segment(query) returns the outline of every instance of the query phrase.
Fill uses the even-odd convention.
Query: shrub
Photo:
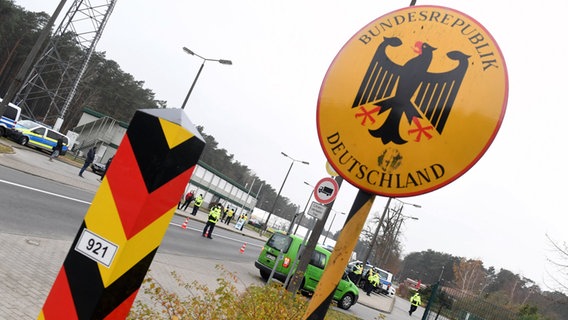
[[[256,320],[260,319],[283,320],[301,319],[304,314],[309,302],[307,298],[300,295],[295,295],[285,290],[282,285],[273,282],[265,286],[252,285],[239,292],[237,286],[238,278],[235,274],[227,271],[221,266],[217,265],[216,269],[220,271],[222,276],[217,279],[217,288],[211,288],[196,281],[189,284],[183,282],[176,273],[172,271],[172,276],[180,287],[187,295],[183,298],[177,293],[164,288],[152,278],[146,277],[143,286],[143,291],[146,295],[146,299],[137,299],[127,319],[176,320],[180,319],[209,320],[233,319],[244,320]],[[352,320],[357,318],[330,308],[325,319],[336,320]]]

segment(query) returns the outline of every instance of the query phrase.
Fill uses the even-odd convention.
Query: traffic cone
[[[247,243],[245,242],[240,249],[240,253],[243,254],[245,251]]]
[[[183,224],[181,226],[182,229],[186,229],[187,228],[188,220],[189,222],[189,217],[187,217]]]

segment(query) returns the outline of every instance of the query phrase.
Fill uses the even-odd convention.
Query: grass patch
[[[4,144],[2,143],[0,143],[0,154],[5,154],[3,153],[10,154],[14,153],[14,151],[12,147]]]
[[[251,285],[242,291],[238,290],[237,285],[240,281],[235,274],[227,271],[221,266],[217,265],[216,269],[220,271],[222,276],[217,279],[217,288],[213,288],[195,281],[189,284],[183,282],[176,273],[172,271],[172,276],[176,282],[187,294],[182,297],[178,292],[171,291],[164,288],[152,278],[146,277],[143,286],[144,292],[151,301],[138,299],[130,312],[128,319],[176,320],[180,319],[213,320],[229,319],[250,320],[268,319],[273,320],[288,320],[301,319],[305,312],[309,303],[307,298],[299,294],[294,295],[284,289],[281,284],[274,283],[264,286]],[[330,308],[326,315],[325,319],[332,320],[357,320],[358,318]]]

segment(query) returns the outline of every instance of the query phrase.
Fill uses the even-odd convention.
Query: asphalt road
[[[4,167],[0,166],[0,201],[2,208],[0,212],[0,232],[12,233],[63,240],[73,240],[93,197],[92,192],[87,191]],[[252,263],[259,253],[264,241],[247,238],[220,228],[214,230],[215,241],[201,237],[201,231],[204,224],[195,220],[189,222],[187,230],[179,227],[171,227],[166,234],[160,247],[161,252],[172,254],[180,254],[216,260],[229,259],[242,262],[247,261]],[[184,218],[175,215],[172,221],[172,226],[179,226],[184,222]],[[239,250],[245,241],[249,250],[241,254]]]
[[[68,168],[57,162],[52,163],[46,162],[47,155],[25,149],[17,151],[24,154],[27,167],[23,170],[16,170],[0,164],[0,241],[5,250],[0,252],[0,279],[0,319],[35,319],[37,315],[74,237],[81,223],[99,184],[94,174],[86,172],[87,177],[78,184],[65,182],[77,179],[77,168]],[[179,274],[188,282],[196,280],[207,285],[215,285],[219,274],[214,271],[216,265],[223,265],[225,269],[237,273],[243,286],[264,284],[253,264],[264,242],[216,227],[213,241],[201,237],[202,223],[196,220],[190,220],[187,229],[180,228],[185,218],[175,215],[150,268],[149,275],[159,279],[162,284],[172,287],[176,285],[170,277],[172,270]],[[356,304],[346,312],[362,319],[407,319],[407,301],[397,299],[393,312],[378,318],[379,312],[360,304]],[[38,171],[32,166],[44,162],[54,170],[46,173],[44,168]],[[35,252],[21,252],[29,247],[38,247],[40,256],[34,256]],[[52,175],[66,175],[62,181],[54,179]],[[239,253],[243,243],[247,244],[245,252]],[[14,291],[14,285],[20,289]]]
[[[56,239],[72,239],[80,225],[93,194],[80,189],[4,167],[0,166],[0,199],[2,210],[0,210],[0,218],[3,222],[0,226],[0,231],[19,234],[31,235]]]

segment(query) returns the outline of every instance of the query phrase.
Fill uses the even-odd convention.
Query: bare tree
[[[558,291],[565,293],[568,292],[568,246],[565,242],[559,243],[554,240],[547,234],[546,235],[552,247],[553,253],[553,258],[548,257],[547,259],[553,270],[547,270],[546,272],[549,278],[552,283],[547,283],[547,285],[550,289]]]
[[[464,258],[460,258],[458,261],[454,262],[453,270],[456,284],[461,290],[472,292],[476,290],[480,290],[480,287],[483,283],[482,279],[487,278],[484,270],[482,261],[478,260],[467,260]]]

